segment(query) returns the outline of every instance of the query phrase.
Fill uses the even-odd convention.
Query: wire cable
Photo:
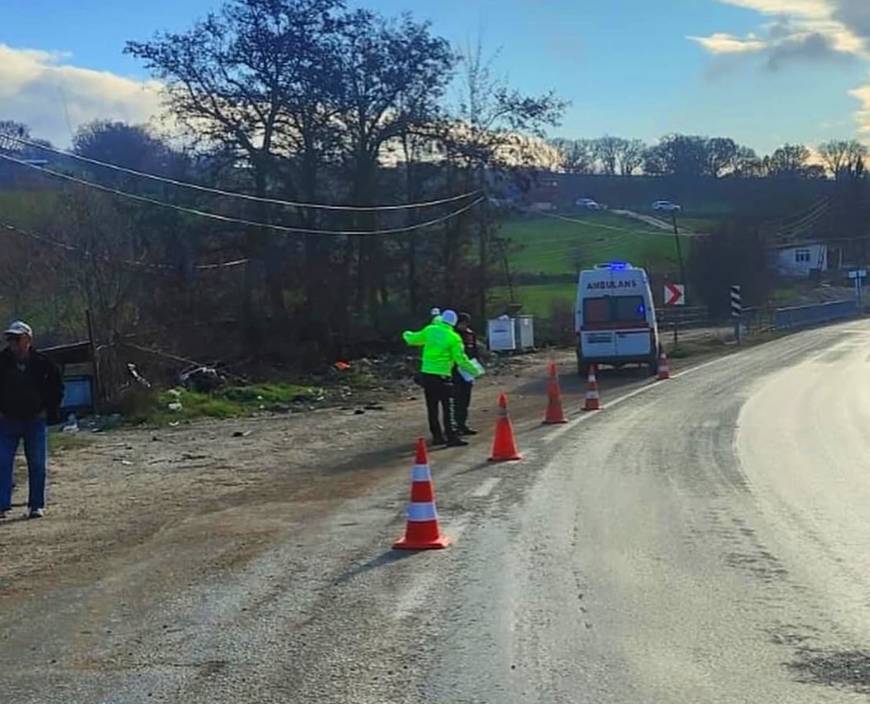
[[[78,254],[84,257],[96,257],[102,260],[132,268],[154,271],[177,271],[179,267],[168,264],[153,264],[116,258],[105,255],[97,255],[85,249],[36,234],[4,222],[0,222],[0,228],[4,231],[70,252]],[[246,258],[223,263],[202,265],[196,265],[192,268],[199,271],[233,268],[246,264],[250,260]]]
[[[598,223],[566,217],[561,215],[544,212],[526,210],[525,212],[530,215],[542,216],[562,221],[581,225],[592,228],[598,228],[638,235],[647,235],[673,237],[673,232],[668,232],[664,230],[657,231],[649,230],[636,230]],[[682,232],[678,236],[686,238],[696,237],[696,235]]]
[[[470,210],[486,200],[486,196],[482,195],[472,202],[459,209],[440,217],[412,225],[400,227],[368,231],[362,230],[322,230],[310,228],[292,227],[259,222],[181,206],[145,196],[131,193],[83,179],[0,153],[0,159],[70,182],[134,201],[169,209],[195,216],[231,224],[268,229],[286,234],[300,234],[335,237],[343,236],[356,237],[377,236],[407,233],[446,222]]]
[[[351,212],[364,212],[395,211],[428,208],[455,202],[482,194],[481,190],[474,191],[441,199],[407,204],[367,206],[356,206],[310,203],[255,196],[238,192],[213,188],[137,170],[87,157],[11,135],[3,135],[8,139],[21,144],[101,167],[166,184],[219,196],[242,199],[247,201],[298,208]]]

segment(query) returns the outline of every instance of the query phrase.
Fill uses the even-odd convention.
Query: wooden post
[[[86,319],[88,335],[91,351],[92,361],[94,372],[94,390],[93,409],[95,413],[99,414],[100,408],[100,402],[103,391],[100,374],[100,368],[95,338],[91,310],[86,310]]]

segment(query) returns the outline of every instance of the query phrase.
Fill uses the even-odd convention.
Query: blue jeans
[[[19,421],[0,417],[0,511],[11,509],[12,499],[12,485],[15,457],[19,443],[23,438],[28,470],[29,498],[27,503],[30,509],[45,508],[46,469],[47,461],[47,441],[46,422],[43,418],[26,421]]]

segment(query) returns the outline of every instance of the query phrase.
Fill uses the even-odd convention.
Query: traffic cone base
[[[498,417],[492,451],[489,461],[494,462],[517,461],[522,459],[522,455],[519,453],[508,411],[508,404],[507,397],[503,392],[499,398],[499,406]]]
[[[438,549],[443,549],[450,545],[450,539],[446,536],[440,534],[437,538],[418,541],[412,541],[407,536],[398,541],[393,545],[393,549],[402,550],[415,550]]]
[[[405,535],[393,545],[393,549],[410,550],[442,549],[448,546],[450,540],[440,532],[430,468],[428,462],[425,439],[421,438],[417,441],[416,460],[412,473],[411,500],[407,510]]]
[[[657,377],[659,381],[668,380],[671,378],[669,361],[666,354],[663,350],[659,358],[658,371]]]
[[[568,422],[564,414],[562,405],[560,387],[555,363],[551,362],[549,366],[549,374],[550,380],[548,386],[548,405],[545,417],[543,423],[548,425],[553,424],[562,424]]]

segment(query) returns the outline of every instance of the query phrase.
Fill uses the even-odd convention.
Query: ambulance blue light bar
[[[608,263],[610,270],[615,271],[622,271],[631,268],[630,264],[626,262],[621,262],[616,261]]]

